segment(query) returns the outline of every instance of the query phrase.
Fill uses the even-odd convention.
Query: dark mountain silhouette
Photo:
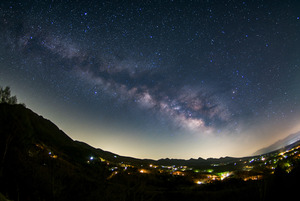
[[[204,159],[200,157],[198,159],[194,159],[192,158],[188,160],[180,159],[170,159],[168,158],[164,159],[160,159],[157,161],[152,162],[155,164],[164,165],[172,165],[181,166],[183,165],[195,167],[202,167],[209,166],[213,164],[223,164],[232,163],[241,159],[245,160],[251,157],[236,158],[234,157],[230,157],[212,158]]]
[[[108,201],[121,200],[129,200],[133,201],[140,200],[221,200],[256,200],[262,196],[269,196],[273,191],[267,189],[274,184],[268,180],[264,183],[243,182],[239,180],[235,180],[198,187],[186,177],[175,177],[169,173],[139,174],[137,168],[145,167],[150,164],[173,165],[185,165],[195,167],[201,166],[206,167],[214,163],[219,164],[226,164],[241,160],[248,160],[248,158],[237,158],[227,157],[218,159],[210,158],[205,160],[201,158],[188,160],[176,159],[162,159],[158,160],[142,159],[121,156],[99,149],[94,148],[84,142],[74,141],[49,120],[47,120],[21,105],[11,105],[1,102],[0,107],[0,200],[13,200],[54,201],[83,200],[87,201],[102,200]],[[116,172],[111,172],[109,169],[124,163],[133,165],[132,175],[124,171],[111,178]],[[289,183],[294,178],[298,178],[299,167],[294,173],[298,176],[292,176],[285,182]],[[102,163],[101,158],[107,159]],[[288,188],[285,192],[291,192]]]
[[[97,154],[97,150],[89,146],[74,141],[56,126],[54,124],[21,105],[16,105],[0,104],[0,155],[1,159],[0,180],[0,189],[7,194],[14,200],[21,198],[24,200],[92,200],[92,197],[99,197],[103,191],[103,187],[105,184],[105,178],[108,174],[103,164],[97,162],[91,166],[86,164],[89,156]]]
[[[298,132],[293,134],[292,134],[283,139],[279,140],[276,142],[267,147],[258,150],[252,155],[260,155],[264,154],[281,149],[300,140],[300,132]]]
[[[6,152],[9,150],[11,142],[13,144],[16,142],[21,143],[23,148],[36,147],[37,144],[41,145],[50,152],[62,154],[63,158],[77,162],[87,161],[89,156],[100,156],[110,161],[117,163],[124,162],[137,165],[150,163],[160,165],[178,165],[197,166],[208,165],[212,163],[218,163],[231,162],[239,158],[234,158],[228,157],[217,159],[210,158],[206,160],[202,158],[185,160],[183,159],[162,159],[158,160],[144,159],[138,159],[131,157],[120,156],[120,155],[99,149],[94,148],[84,142],[74,141],[50,121],[36,114],[29,109],[26,108],[21,105],[16,105],[0,104],[1,119],[1,147],[5,147]],[[3,157],[6,158],[6,153],[3,152]],[[15,140],[22,140],[20,142]]]

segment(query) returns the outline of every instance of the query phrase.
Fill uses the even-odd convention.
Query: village
[[[293,169],[293,163],[300,159],[300,145],[293,148],[282,151],[273,152],[268,154],[245,158],[229,163],[215,163],[201,167],[190,167],[183,164],[180,166],[172,165],[146,164],[137,165],[130,163],[123,162],[117,163],[107,160],[101,157],[90,156],[86,163],[91,164],[96,161],[101,161],[101,163],[105,163],[111,173],[107,180],[112,179],[114,176],[122,174],[133,175],[143,174],[156,175],[168,175],[172,177],[185,177],[189,180],[198,185],[207,184],[232,178],[239,179],[244,181],[255,180],[259,180],[270,174],[274,174],[276,168],[279,167],[288,173]],[[113,156],[116,158],[119,156]]]

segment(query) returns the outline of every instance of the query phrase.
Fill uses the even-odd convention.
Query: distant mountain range
[[[1,103],[0,106],[0,201],[2,194],[13,200],[29,200],[38,201],[43,200],[47,201],[84,200],[88,201],[101,200],[113,201],[122,200],[157,200],[155,201],[164,200],[192,200],[185,197],[189,196],[193,199],[196,194],[208,196],[206,192],[190,190],[182,192],[181,185],[185,185],[192,188],[194,184],[185,177],[174,177],[170,174],[144,175],[138,174],[134,175],[128,174],[121,169],[113,172],[110,170],[120,167],[125,164],[130,168],[134,169],[134,172],[138,172],[138,168],[147,167],[151,164],[165,166],[187,166],[195,168],[208,168],[212,166],[219,165],[232,164],[236,161],[249,161],[250,157],[237,158],[227,157],[217,159],[213,158],[204,159],[202,158],[185,160],[181,159],[169,159],[169,158],[157,160],[145,159],[138,159],[130,157],[120,156],[116,154],[92,147],[84,142],[74,141],[49,120],[47,120],[21,105],[12,105]],[[215,189],[210,196],[222,197],[223,190],[216,194]],[[241,196],[240,189],[237,189],[235,192]],[[290,142],[297,138],[290,137]],[[119,175],[112,179],[108,179],[115,175]],[[165,199],[167,195],[173,199]],[[208,198],[205,200],[217,200]],[[184,187],[185,190],[189,189]]]
[[[99,155],[107,160],[117,163],[124,162],[139,165],[149,163],[160,165],[175,165],[198,166],[209,165],[213,163],[226,163],[234,161],[240,158],[224,157],[218,159],[212,158],[204,159],[200,157],[197,159],[192,158],[188,160],[180,159],[168,159],[170,158],[156,160],[148,159],[139,159],[131,157],[123,156],[103,150],[99,148],[95,148],[83,142],[73,140],[50,121],[36,114],[29,109],[24,107],[21,105],[16,105],[0,104],[2,122],[5,126],[2,127],[2,131],[7,130],[4,134],[11,133],[12,129],[16,133],[22,133],[22,136],[17,137],[30,138],[32,144],[37,143],[44,144],[50,149],[57,150],[64,153],[64,155],[68,155],[80,160],[89,155]],[[8,136],[2,135],[2,142],[5,142],[5,137],[10,137]],[[2,147],[6,146],[4,143]],[[72,153],[71,150],[75,150]],[[10,125],[7,129],[6,127]]]
[[[246,157],[238,158],[230,157],[212,158],[204,159],[200,157],[197,159],[192,158],[188,160],[182,159],[170,159],[168,158],[156,160],[148,159],[141,159],[125,156],[121,156],[117,154],[103,150],[99,148],[95,148],[83,142],[73,140],[50,121],[36,114],[29,109],[21,105],[16,105],[0,104],[2,123],[6,122],[2,128],[2,132],[9,124],[11,126],[6,133],[8,133],[13,130],[22,132],[23,136],[17,136],[25,138],[28,137],[35,139],[32,143],[35,141],[45,144],[66,154],[72,155],[79,160],[83,159],[88,152],[92,155],[99,155],[107,160],[117,163],[124,162],[140,165],[146,163],[151,164],[149,163],[160,165],[183,165],[196,167],[208,165],[216,163],[229,163],[241,159],[246,159],[251,157]],[[300,132],[298,132],[278,141],[270,146],[257,151],[252,155],[260,155],[280,149],[297,141],[300,140]],[[0,143],[3,148],[7,145]],[[77,150],[72,153],[70,150]],[[13,128],[17,125],[18,123],[18,128]],[[1,140],[4,142],[5,138]],[[0,136],[0,138],[6,136]]]
[[[272,144],[269,146],[258,150],[252,155],[260,155],[268,153],[276,150],[281,149],[300,140],[300,130],[299,132],[292,134],[283,139],[279,140],[273,144]]]
[[[2,103],[0,106],[0,192],[15,200],[26,197],[26,200],[44,200],[48,201],[57,200],[100,200],[124,200],[121,196],[130,197],[126,200],[137,200],[134,196],[139,190],[141,181],[140,176],[120,178],[114,182],[107,180],[112,174],[109,168],[113,168],[119,164],[126,164],[135,167],[149,167],[150,164],[159,165],[177,165],[198,167],[208,166],[213,163],[224,163],[236,160],[237,159],[228,157],[217,159],[202,159],[202,158],[186,160],[176,159],[162,159],[158,160],[144,159],[138,159],[130,157],[120,156],[116,154],[92,147],[84,142],[74,141],[49,120],[45,119],[22,105],[11,105]],[[114,189],[119,189],[124,194],[116,194]],[[101,162],[98,158],[104,158],[107,162]],[[128,194],[132,189],[132,183],[135,190],[132,193]],[[118,182],[123,181],[122,185]]]

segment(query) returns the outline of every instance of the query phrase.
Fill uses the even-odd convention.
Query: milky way
[[[141,157],[183,157],[238,155],[250,154],[260,148],[300,129],[299,123],[300,73],[300,4],[294,1],[142,1],[135,3],[128,1],[45,1],[41,2],[27,1],[1,1],[1,44],[0,85],[11,85],[12,91],[31,108],[56,123],[72,137],[102,148],[122,154]]]

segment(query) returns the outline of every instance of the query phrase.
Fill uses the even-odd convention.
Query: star
[[[267,2],[197,1],[190,1],[183,4],[178,1],[153,3],[139,2],[124,3],[117,2],[112,5],[108,2],[91,1],[91,6],[76,2],[70,4],[62,2],[35,2],[26,6],[15,1],[4,1],[1,5],[1,42],[0,86],[10,85],[13,92],[15,88],[19,98],[39,114],[59,122],[62,130],[67,130],[70,136],[124,155],[158,158],[178,155],[183,158],[200,157],[216,157],[228,155],[242,155],[251,154],[263,144],[271,143],[271,139],[280,139],[299,124],[300,107],[298,103],[300,99],[299,82],[299,15],[297,11],[298,2],[285,1],[274,3]],[[185,147],[180,152],[172,151],[177,147]]]

